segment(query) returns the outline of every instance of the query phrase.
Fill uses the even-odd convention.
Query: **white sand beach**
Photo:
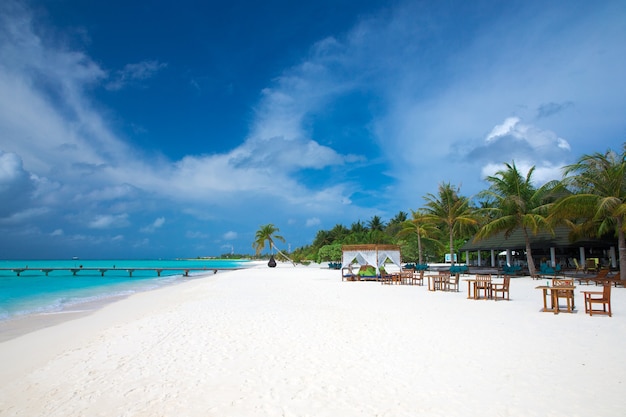
[[[626,354],[626,288],[613,289],[613,317],[585,315],[581,291],[596,288],[579,285],[576,291],[576,314],[540,312],[543,297],[531,278],[514,278],[511,284],[511,301],[468,300],[464,281],[459,292],[429,292],[425,286],[389,286],[374,282],[342,282],[339,271],[282,264],[277,269],[262,267],[219,274],[135,295],[106,306],[89,315],[42,329],[0,343],[0,416],[217,416],[221,417],[280,416],[527,416],[623,416],[626,411]]]

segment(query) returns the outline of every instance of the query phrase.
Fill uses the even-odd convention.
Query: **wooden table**
[[[464,281],[466,281],[468,285],[467,298],[470,299],[475,299],[476,297],[476,287],[475,282],[476,284],[476,279],[464,279]]]
[[[468,284],[467,298],[470,299],[475,299],[475,300],[479,299],[477,295],[477,282],[479,281],[484,282],[488,282],[490,286],[492,281],[490,281],[478,280],[474,278],[467,278],[469,279],[464,279]],[[491,295],[488,295],[490,296],[483,298],[488,300],[493,299]]]
[[[442,275],[436,274],[438,275],[427,275],[428,281],[428,290],[433,291],[440,290],[445,291],[448,283],[449,275]]]
[[[543,294],[543,309],[540,311],[547,312],[553,312],[554,314],[558,314],[561,311],[558,302],[557,291],[561,291],[572,292],[572,300],[575,286],[549,286],[546,285],[534,287],[537,289],[541,289]],[[548,291],[550,291],[551,307],[552,308],[548,308],[547,305]],[[574,303],[572,303],[571,308],[568,304],[567,312],[572,313],[574,312]]]

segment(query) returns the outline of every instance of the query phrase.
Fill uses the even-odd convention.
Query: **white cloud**
[[[228,231],[223,235],[223,239],[226,240],[233,240],[237,239],[238,235],[238,233],[234,231]]]
[[[50,232],[50,236],[62,236],[64,235],[64,231],[61,229],[55,229],[51,234]]]
[[[89,228],[98,229],[121,228],[126,227],[130,225],[128,218],[128,214],[124,213],[124,214],[113,215],[107,214],[101,215],[97,215],[93,220],[89,222],[88,226]]]
[[[129,84],[134,84],[153,77],[159,71],[167,67],[167,64],[159,62],[155,60],[148,61],[143,61],[138,63],[126,64],[123,69],[116,72],[112,80],[105,85],[108,90],[119,90],[125,87]]]
[[[606,129],[623,126],[625,52],[623,16],[607,5],[589,6],[590,14],[579,14],[572,8],[557,12],[550,8],[529,20],[505,11],[495,19],[468,20],[467,35],[459,38],[446,19],[430,14],[421,2],[401,2],[380,15],[363,19],[343,36],[328,37],[315,44],[299,64],[285,70],[261,92],[247,138],[222,154],[185,155],[174,162],[160,155],[144,155],[119,137],[90,95],[93,87],[99,84],[114,90],[147,80],[164,70],[167,65],[156,60],[130,63],[107,79],[107,72],[83,52],[59,45],[53,37],[39,38],[36,23],[22,4],[8,0],[0,4],[0,172],[1,224],[24,224],[49,215],[57,222],[68,220],[102,230],[130,225],[129,216],[142,215],[143,232],[162,227],[165,217],[148,224],[164,207],[212,225],[233,217],[256,227],[259,218],[288,219],[291,230],[304,223],[311,228],[344,216],[348,223],[383,207],[418,208],[420,197],[434,189],[438,181],[462,182],[468,193],[480,188],[485,174],[514,159],[519,168],[536,165],[535,179],[552,178],[573,155],[607,142]],[[334,108],[363,111],[358,121],[334,125],[327,137],[318,136],[319,115]],[[204,239],[209,236],[198,223],[182,226],[188,239]],[[350,143],[342,143],[341,131],[351,129],[355,123],[367,133]],[[215,235],[227,240],[243,239],[246,234],[220,230]],[[11,189],[22,199],[5,199]],[[353,101],[341,101],[352,94],[358,97]]]
[[[310,227],[317,226],[321,224],[321,220],[319,218],[315,217],[314,217],[306,220],[306,227]]]
[[[165,222],[165,218],[164,217],[160,217],[156,219],[155,219],[151,224],[140,229],[140,232],[147,233],[152,233],[157,229],[162,227]]]
[[[203,232],[197,231],[187,231],[185,235],[186,238],[193,239],[205,239],[209,237],[209,235]]]

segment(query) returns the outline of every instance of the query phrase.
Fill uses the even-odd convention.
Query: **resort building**
[[[601,267],[614,269],[618,268],[617,249],[618,245],[617,238],[611,235],[598,239],[586,239],[570,240],[571,230],[564,226],[556,227],[553,233],[542,231],[530,236],[533,258],[537,267],[542,263],[548,263],[550,267],[575,268],[597,269]],[[467,264],[471,266],[481,266],[500,267],[504,265],[515,265],[526,266],[525,241],[521,229],[517,229],[508,236],[503,233],[499,233],[491,237],[480,240],[470,240],[460,247],[460,251],[465,252]]]

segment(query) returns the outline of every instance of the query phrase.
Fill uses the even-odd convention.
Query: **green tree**
[[[474,238],[479,240],[504,231],[506,237],[517,229],[521,229],[525,242],[526,254],[529,272],[531,276],[535,275],[536,270],[532,254],[530,235],[536,235],[539,230],[553,230],[548,217],[548,204],[557,189],[558,182],[554,181],[549,182],[538,188],[532,184],[532,177],[535,167],[530,168],[526,176],[522,175],[513,162],[512,164],[505,163],[506,169],[497,171],[494,175],[486,178],[490,185],[489,189],[480,193],[480,197],[485,197],[492,204],[487,204],[480,210],[489,220],[480,229]]]
[[[368,230],[367,229],[360,220],[351,224],[350,232],[353,234],[364,233]]]
[[[320,263],[324,261],[331,261],[336,262],[342,260],[342,245],[338,243],[333,244],[324,246],[319,249],[317,258],[317,262]]]
[[[385,232],[390,236],[397,236],[401,229],[403,228],[404,222],[408,220],[408,215],[405,211],[400,211],[390,220],[385,229]]]
[[[336,224],[330,231],[329,233],[332,241],[332,243],[341,243],[343,240],[350,232],[346,227],[340,224]]]
[[[439,245],[441,244],[431,237],[436,236],[439,232],[435,224],[430,221],[428,215],[422,210],[418,210],[416,211],[411,210],[412,219],[402,223],[402,229],[398,232],[397,236],[402,237],[413,235],[417,236],[418,254],[419,263],[423,265],[423,250],[422,239],[429,240]]]
[[[274,242],[276,240],[283,242],[285,242],[285,238],[277,234],[280,230],[272,224],[268,224],[266,225],[262,225],[256,233],[255,236],[255,240],[252,245],[258,255],[265,249],[266,243],[269,244],[270,250],[273,255],[273,249],[276,249],[279,254],[289,260],[295,265],[293,261],[277,248]]]
[[[428,221],[434,224],[443,226],[444,230],[449,234],[449,239],[451,262],[454,266],[454,237],[471,229],[476,226],[478,222],[470,205],[469,198],[459,195],[460,188],[454,187],[449,183],[440,183],[437,196],[429,192],[424,198],[426,201],[425,213]]]
[[[385,227],[385,224],[379,216],[375,215],[367,222],[367,226],[370,231],[383,231]]]
[[[592,237],[599,237],[612,232],[618,239],[619,264],[621,277],[626,276],[626,170],[626,142],[620,154],[609,149],[606,153],[596,153],[589,155],[584,155],[575,163],[565,167],[563,183],[573,194],[563,197],[552,207],[552,215],[558,220],[570,219],[571,225],[579,227],[584,233]]]

